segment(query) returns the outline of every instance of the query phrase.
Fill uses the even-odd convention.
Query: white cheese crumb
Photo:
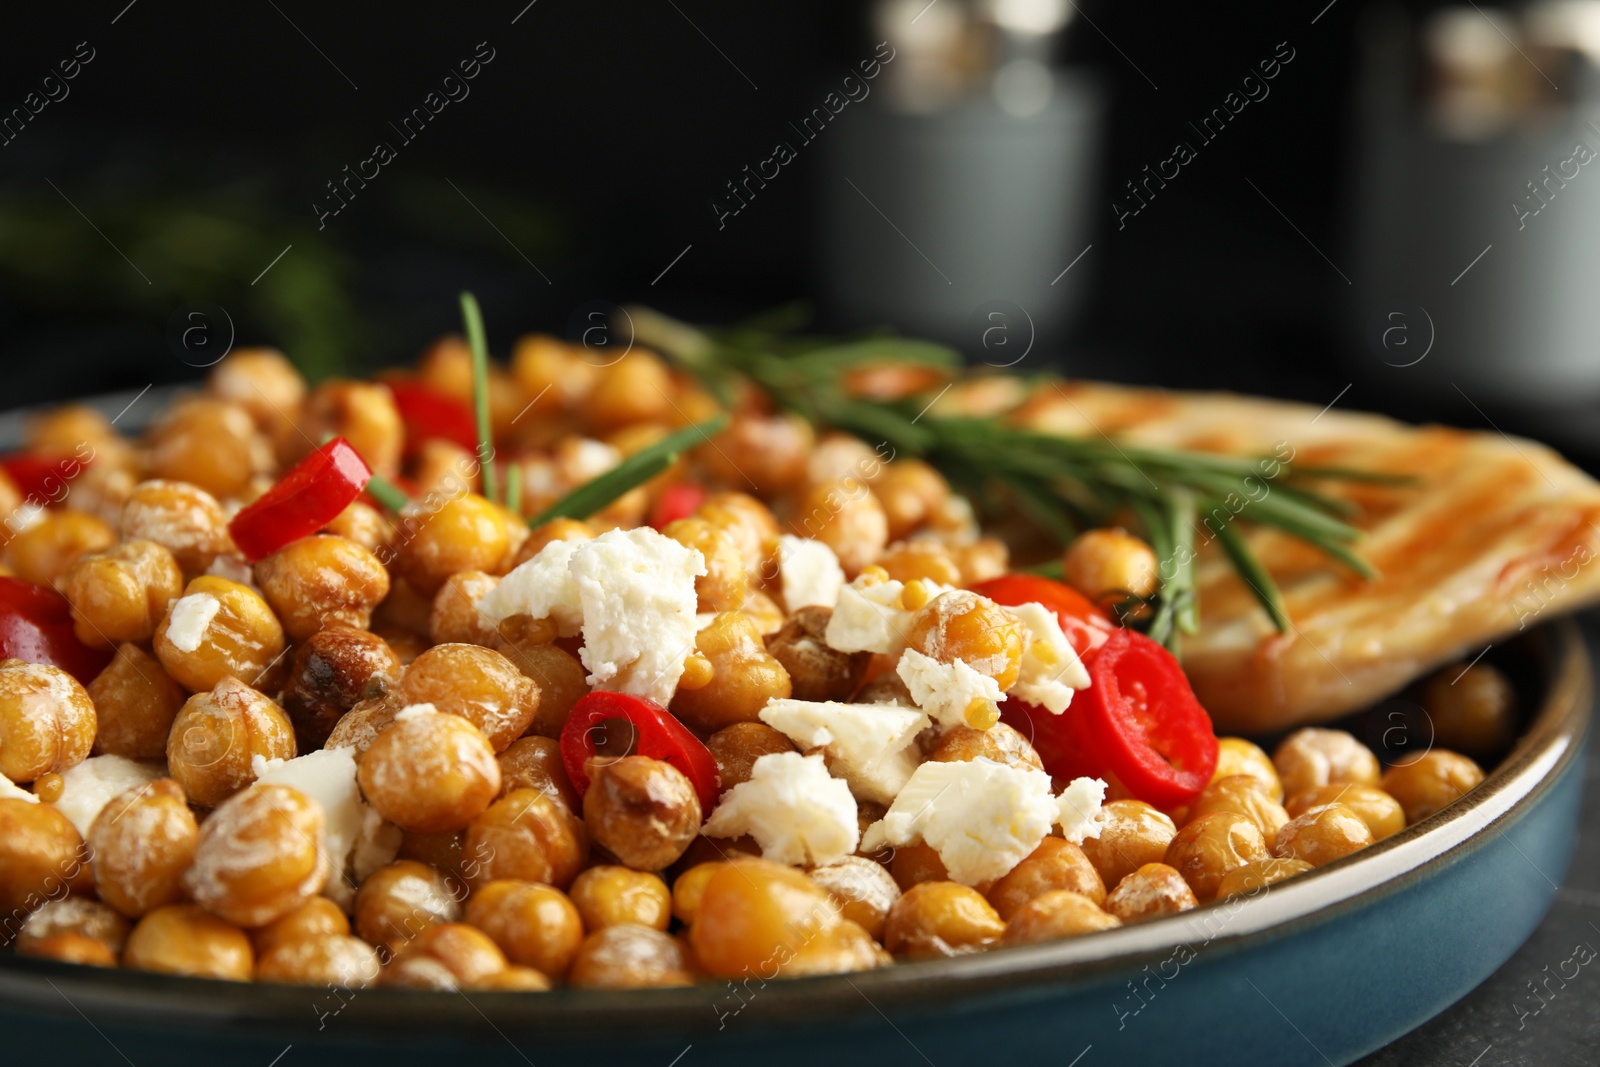
[[[408,705],[398,711],[393,718],[395,722],[408,720],[426,715],[438,714],[438,710],[432,702],[424,702]]]
[[[930,723],[925,713],[889,705],[771,699],[759,714],[760,719],[807,749],[824,747],[830,768],[843,777],[858,800],[890,804],[913,773],[920,759],[915,739]]]
[[[178,599],[172,603],[170,610],[166,638],[177,649],[184,652],[193,652],[197,650],[209,626],[221,608],[220,600],[210,593],[195,593]]]
[[[896,673],[905,682],[914,702],[946,729],[961,725],[969,725],[969,711],[976,701],[991,708],[1000,702],[1002,693],[996,680],[979,672],[959,658],[949,665],[911,649],[905,649],[897,664]]]
[[[86,836],[96,817],[109,802],[125,791],[149,784],[165,775],[165,769],[160,763],[136,761],[113,755],[104,755],[87,759],[62,773],[63,790],[53,806],[69,819],[82,835]]]
[[[1071,702],[1073,691],[1089,687],[1090,680],[1086,669],[1062,631],[1056,614],[1035,601],[1007,609],[1022,622],[1029,632],[1030,641],[1020,663],[1018,679],[1009,692],[1021,699],[1045,708],[1053,714],[1061,714]]]
[[[553,541],[531,558],[509,572],[478,603],[479,614],[493,624],[515,615],[526,615],[535,619],[549,619],[556,623],[559,635],[567,638],[579,632],[583,619],[577,586],[570,572],[570,563],[573,555],[584,542],[572,540]]]
[[[937,852],[953,880],[970,886],[1002,877],[1035,850],[1061,815],[1047,774],[1037,769],[1012,766],[981,757],[968,761],[922,763],[881,820],[868,828],[860,846],[867,852],[876,852],[886,845],[905,846],[920,839]]]
[[[1072,780],[1062,791],[1058,799],[1059,819],[1065,839],[1075,844],[1080,844],[1087,838],[1100,838],[1102,826],[1100,818],[1108,784],[1097,778],[1080,777]]]
[[[39,798],[33,793],[20,787],[4,775],[0,773],[0,799],[16,799],[32,803],[39,803]]]
[[[367,872],[393,859],[399,847],[399,829],[390,827],[362,800],[357,783],[357,766],[353,751],[345,747],[315,751],[287,761],[254,756],[251,763],[257,784],[291,786],[321,806],[325,821],[324,846],[332,872],[323,893],[341,904],[354,898],[354,882],[345,874],[358,851],[362,854],[359,866],[372,865]],[[430,704],[413,706],[425,713],[433,711]],[[373,865],[373,860],[386,851],[388,857]],[[358,869],[355,880],[363,877]]]
[[[846,579],[835,552],[824,542],[783,533],[779,538],[778,559],[783,605],[787,613],[792,614],[802,607],[813,606],[834,607]]]
[[[856,802],[845,782],[829,775],[823,757],[790,752],[766,754],[755,761],[750,780],[735,786],[725,794],[702,830],[708,837],[734,837],[749,834],[760,844],[765,858],[790,865],[826,866],[854,853],[860,838]]]
[[[841,587],[824,638],[829,647],[846,652],[868,651],[895,655],[904,648],[912,612],[901,607],[902,583],[896,580],[876,581],[859,575],[856,580]],[[931,599],[954,588],[924,580]]]

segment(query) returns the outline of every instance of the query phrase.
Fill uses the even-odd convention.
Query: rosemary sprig
[[[497,500],[499,496],[494,459],[494,452],[489,400],[489,362],[485,330],[481,311],[474,295],[469,290],[460,293],[460,304],[473,364],[473,393],[477,434],[477,454],[482,473],[483,495],[491,501]]]
[[[721,413],[707,421],[678,430],[621,462],[618,466],[569,492],[528,523],[535,528],[558,517],[585,519],[599,511],[626,493],[665,471],[686,451],[727,426],[728,415]]]

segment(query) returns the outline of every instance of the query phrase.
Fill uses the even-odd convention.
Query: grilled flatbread
[[[1495,433],[1403,424],[1385,417],[1226,394],[1186,394],[1091,383],[1073,383],[1039,393],[1017,416],[1040,430],[1231,454],[1291,457],[1299,464],[1350,467],[1415,477],[1408,487],[1322,481],[1317,488],[1361,507],[1353,522],[1367,533],[1355,548],[1380,571],[1377,579],[1365,580],[1302,541],[1249,523],[1249,503],[1237,501],[1239,528],[1282,589],[1293,627],[1281,635],[1214,545],[1202,550],[1198,565],[1202,632],[1184,640],[1183,660],[1196,692],[1222,732],[1265,732],[1334,718],[1391,694],[1426,671],[1463,656],[1469,657],[1531,625],[1600,600],[1600,485],[1544,445]],[[1196,530],[1199,545],[1215,536],[1203,524]]]

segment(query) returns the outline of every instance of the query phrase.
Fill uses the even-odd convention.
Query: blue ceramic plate
[[[1059,1067],[1136,1063],[1344,1065],[1378,1048],[1447,1007],[1496,970],[1533,931],[1552,900],[1572,854],[1580,797],[1582,748],[1590,712],[1590,670],[1577,627],[1563,621],[1494,649],[1493,660],[1512,677],[1527,717],[1520,740],[1477,790],[1429,819],[1363,851],[1260,894],[1082,938],[850,975],[647,991],[449,994],[380,989],[353,991],[230,983],[92,969],[0,954],[0,1045],[8,1063],[240,1063],[264,1067],[364,1063],[437,1065],[466,1057],[479,1064],[641,1063],[653,1067],[705,1067],[710,1064],[947,1065],[1017,1060]]]

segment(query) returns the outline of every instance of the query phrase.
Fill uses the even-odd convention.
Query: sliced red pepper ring
[[[66,494],[67,484],[87,468],[93,457],[86,458],[70,455],[53,458],[26,452],[0,457],[0,466],[13,482],[22,496],[31,503],[42,505],[59,502]]]
[[[387,384],[394,398],[398,412],[406,430],[406,456],[413,456],[422,442],[428,439],[447,440],[475,453],[477,448],[477,433],[473,414],[468,405],[419,382],[404,380],[388,380]]]
[[[1118,628],[1117,624],[1101,609],[1073,588],[1058,581],[1035,575],[1011,573],[972,585],[973,591],[1002,605],[1014,607],[1029,603],[1039,603],[1056,614],[1064,634],[1073,648],[1081,657],[1103,645]]]
[[[650,512],[649,526],[659,530],[674,521],[692,516],[709,495],[704,487],[694,483],[677,483],[666,487],[657,498]]]
[[[228,526],[235,543],[248,560],[256,562],[280,548],[322,528],[359,497],[373,474],[369,466],[346,440],[339,436],[316,449],[255,501],[240,511]]]
[[[52,588],[10,577],[0,577],[0,659],[13,658],[60,667],[86,686],[112,660],[112,649],[91,649],[76,637],[68,600]]]
[[[635,744],[633,753],[668,762],[687,777],[695,789],[704,815],[709,815],[719,799],[719,775],[715,761],[707,747],[661,705],[640,696],[607,691],[594,691],[581,698],[572,708],[560,738],[561,758],[576,792],[581,798],[590,786],[588,761],[598,754],[599,743],[605,739],[605,721],[622,719],[634,726]]]

